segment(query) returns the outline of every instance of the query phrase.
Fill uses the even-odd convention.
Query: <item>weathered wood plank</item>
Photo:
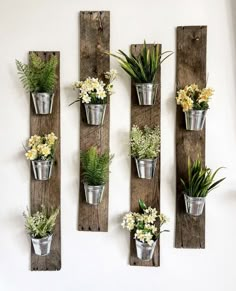
[[[133,158],[131,160],[131,211],[139,212],[138,200],[141,199],[149,206],[154,207],[160,212],[160,155],[159,155],[156,168],[155,175],[152,180],[138,178],[135,162]],[[134,125],[138,125],[139,127],[143,127],[146,125],[150,127],[160,126],[160,114],[161,110],[160,106],[161,98],[160,91],[161,93],[161,70],[159,69],[156,80],[159,85],[157,91],[157,97],[155,105],[151,106],[142,106],[138,105],[138,99],[135,87],[132,83],[131,94],[131,127]],[[131,233],[130,244],[130,265],[141,266],[160,266],[160,242],[159,239],[152,260],[148,262],[143,262],[137,258],[136,252],[135,241]],[[131,46],[131,50],[134,55],[138,55],[142,47],[142,44],[135,44]],[[159,43],[160,50],[161,52],[161,46]]]
[[[30,101],[30,135],[35,135],[33,134],[41,135],[54,132],[58,138],[58,142],[55,154],[55,160],[52,172],[52,177],[47,181],[38,181],[34,179],[33,171],[31,169],[31,211],[34,212],[38,210],[43,203],[46,207],[51,205],[55,207],[60,207],[60,187],[61,183],[60,176],[60,137],[60,69],[60,52],[36,52],[43,60],[48,60],[52,55],[56,55],[59,63],[57,69],[58,81],[56,87],[52,114],[46,115],[36,115],[31,97]],[[33,245],[31,248],[31,270],[35,271],[56,270],[60,270],[61,266],[61,240],[60,219],[60,215],[59,213],[54,233],[52,242],[50,255],[43,257],[38,256],[34,254]]]
[[[205,162],[205,128],[201,131],[185,131],[185,124],[184,115],[180,106],[177,106],[176,125],[176,227],[175,248],[205,248],[205,210],[201,217],[195,218],[188,215],[185,212],[184,198],[182,194],[182,185],[180,181],[180,177],[186,179],[187,177],[187,159],[189,155],[193,160],[200,156],[204,164]],[[206,87],[206,55],[207,27],[205,26],[189,26],[185,27],[177,27],[177,63],[176,76],[177,90],[178,90],[191,83],[195,83],[202,87]]]
[[[100,79],[104,79],[104,72],[109,71],[110,69],[110,57],[101,52],[110,50],[110,11],[80,11],[80,80],[84,80],[88,77],[97,77]],[[108,204],[109,182],[106,185],[102,202],[97,206],[91,206],[85,202],[85,197],[81,174],[80,175],[79,208],[79,216],[78,229],[84,231],[108,231]],[[86,121],[86,117],[83,103],[81,106],[80,113],[80,150],[83,151],[92,146],[96,146],[101,154],[102,153],[109,149],[109,136],[110,116],[109,99],[108,102],[103,126],[89,126]]]

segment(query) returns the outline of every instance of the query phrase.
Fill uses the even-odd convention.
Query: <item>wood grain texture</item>
[[[38,181],[34,179],[34,175],[31,168],[31,211],[34,212],[38,210],[42,204],[49,206],[60,207],[60,187],[61,183],[60,174],[60,123],[60,58],[60,52],[36,52],[43,60],[48,60],[52,55],[56,55],[59,63],[57,69],[58,81],[56,86],[52,114],[44,115],[36,115],[32,99],[30,99],[30,135],[35,135],[33,134],[41,135],[54,132],[58,138],[58,141],[55,154],[55,159],[52,171],[52,177],[47,181]],[[31,270],[35,271],[56,270],[60,270],[61,266],[61,239],[60,214],[59,214],[53,236],[50,255],[43,257],[38,256],[34,254],[33,245],[31,248]]]
[[[155,207],[160,213],[160,155],[159,155],[156,168],[155,175],[152,180],[138,178],[137,170],[134,159],[131,157],[131,211],[139,212],[138,200],[141,199],[145,202],[147,206]],[[159,69],[156,82],[159,84],[157,91],[157,96],[156,103],[152,106],[142,106],[138,105],[138,99],[135,86],[132,83],[131,92],[131,128],[133,125],[137,125],[142,128],[146,125],[150,127],[160,126],[160,102],[161,98],[160,94],[161,90],[161,69]],[[160,266],[160,240],[158,240],[154,255],[152,260],[148,262],[144,262],[138,259],[136,254],[136,250],[135,241],[133,238],[133,234],[131,234],[130,243],[130,265],[141,266]],[[138,55],[142,47],[142,44],[135,44],[131,46],[131,50],[134,55]],[[159,43],[160,51],[161,53],[161,46]],[[147,45],[150,47],[151,45]]]
[[[182,192],[182,185],[179,178],[187,179],[187,162],[188,156],[195,161],[199,154],[204,165],[205,163],[205,128],[201,131],[189,131],[185,130],[185,125],[184,114],[181,107],[177,105],[176,126],[176,227],[175,248],[205,248],[205,209],[202,216],[194,218],[186,214],[185,210],[184,199]],[[176,73],[177,91],[186,85],[194,83],[198,84],[202,88],[206,86],[206,55],[207,27],[205,26],[190,26],[185,27],[177,27],[177,69]]]
[[[80,80],[84,80],[88,77],[96,77],[104,80],[104,73],[110,70],[110,57],[102,52],[106,51],[110,51],[110,12],[106,11],[80,11]],[[97,206],[91,206],[85,202],[85,198],[84,189],[81,177],[81,170],[80,173],[79,209],[79,216],[78,229],[82,231],[108,231],[108,205],[109,181],[106,185],[102,202]],[[91,126],[87,124],[85,112],[83,104],[80,107],[80,150],[83,151],[92,146],[96,146],[99,152],[103,153],[109,149],[110,110],[109,99],[108,101],[104,122],[103,126]]]

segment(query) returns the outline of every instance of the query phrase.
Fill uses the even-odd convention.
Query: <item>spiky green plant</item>
[[[110,155],[108,151],[103,154],[98,154],[97,149],[96,147],[90,147],[87,151],[83,152],[81,152],[80,161],[81,159],[82,170],[82,174],[83,182],[86,183],[91,186],[102,185],[106,183],[108,179],[109,173],[109,165],[113,159],[114,155]]]
[[[222,182],[225,178],[220,179],[216,181],[214,180],[217,173],[222,167],[219,168],[214,172],[209,168],[203,166],[201,160],[197,159],[193,162],[192,163],[189,157],[188,159],[188,180],[186,183],[181,177],[181,182],[182,182],[184,189],[184,190],[188,196],[193,197],[206,197],[210,191],[212,191],[218,184]]]
[[[56,67],[57,69],[58,61],[57,56],[52,55],[49,60],[45,61],[40,58],[36,53],[32,52],[29,58],[29,64],[24,64],[16,59],[16,66],[18,71],[19,77],[23,85],[27,92],[38,93],[53,93],[57,80]]]
[[[155,81],[156,75],[161,64],[169,57],[174,53],[170,51],[166,51],[160,54],[160,48],[158,45],[154,44],[152,47],[148,48],[146,42],[144,41],[143,47],[140,53],[136,57],[132,52],[130,57],[125,53],[121,50],[118,50],[119,55],[110,53],[109,54],[117,59],[121,67],[125,72],[129,74],[132,79],[137,83],[152,83]]]
[[[41,211],[37,211],[37,212],[31,215],[27,209],[27,213],[25,212],[24,211],[23,215],[25,219],[25,226],[27,231],[30,235],[31,237],[40,239],[52,234],[55,226],[57,216],[58,216],[59,212],[59,208],[53,209],[51,206],[48,210],[43,204],[41,207]]]

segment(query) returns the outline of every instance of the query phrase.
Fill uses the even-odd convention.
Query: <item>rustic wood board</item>
[[[55,159],[52,171],[52,177],[47,181],[36,181],[31,167],[31,211],[34,212],[38,210],[43,203],[46,207],[51,205],[55,207],[60,207],[60,185],[61,187],[60,170],[60,107],[60,52],[34,52],[46,61],[53,55],[56,55],[59,63],[57,69],[58,81],[56,86],[52,114],[46,115],[36,115],[32,99],[30,97],[30,135],[35,135],[33,134],[41,135],[54,132],[58,138],[58,141],[55,154]],[[33,245],[31,248],[31,271],[60,270],[61,266],[61,238],[60,217],[60,213],[57,220],[52,242],[50,255],[43,257],[38,256],[34,254]]]
[[[110,11],[80,11],[80,80],[84,80],[88,77],[97,77],[100,79],[104,79],[104,73],[110,70],[110,57],[102,52],[106,51],[110,51]],[[106,185],[102,202],[97,206],[91,206],[85,202],[85,198],[84,189],[81,177],[81,170],[80,172],[79,210],[78,230],[83,231],[108,231],[108,205],[109,181]],[[109,149],[110,106],[108,102],[103,126],[91,126],[87,124],[85,112],[83,104],[80,105],[80,149],[82,152],[92,146],[96,146],[99,152],[103,153]]]
[[[138,178],[137,170],[134,159],[131,157],[131,211],[139,212],[138,200],[141,199],[149,206],[154,207],[160,212],[160,155],[159,155],[156,168],[155,175],[152,180]],[[159,69],[156,80],[159,85],[157,91],[157,96],[156,103],[152,106],[142,106],[138,105],[138,99],[136,91],[134,84],[132,84],[131,91],[131,126],[136,125],[140,127],[144,127],[146,125],[150,127],[160,126],[160,114],[161,110],[160,106],[161,98],[160,91],[161,93],[161,69]],[[148,262],[143,262],[137,258],[136,251],[135,241],[133,238],[133,234],[131,234],[130,243],[130,265],[141,266],[160,266],[160,240],[158,240],[154,255],[152,260]],[[131,51],[134,55],[138,55],[143,45],[139,44],[132,44],[131,47]],[[161,46],[159,43],[160,50],[161,52]]]
[[[201,131],[189,131],[185,130],[185,125],[184,114],[181,107],[177,105],[176,124],[176,227],[175,248],[205,248],[205,209],[202,216],[195,218],[187,215],[185,211],[184,198],[182,192],[182,185],[179,178],[187,179],[187,160],[189,155],[194,161],[200,154],[203,164],[205,164],[205,128]],[[177,27],[177,63],[176,76],[177,90],[178,90],[191,83],[195,83],[202,87],[206,87],[206,55],[207,27],[205,26],[189,26],[185,27]]]

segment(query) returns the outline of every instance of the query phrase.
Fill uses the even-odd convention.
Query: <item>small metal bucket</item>
[[[32,162],[32,164],[34,175],[36,180],[46,180],[50,179],[52,173],[53,161],[54,160],[48,160],[44,161],[40,160],[35,160],[30,162]]]
[[[205,121],[207,110],[192,110],[185,112],[185,116],[186,130],[198,131],[203,129]]]
[[[106,104],[84,104],[86,113],[87,121],[88,124],[91,125],[102,125],[104,120],[106,108]]]
[[[35,109],[36,114],[50,114],[52,113],[52,109],[53,105],[54,94],[44,93],[32,93],[32,97]]]
[[[91,186],[85,183],[84,182],[84,187],[86,202],[89,204],[93,205],[97,205],[101,203],[105,187],[105,185]]]
[[[205,202],[205,197],[191,197],[187,195],[184,192],[184,196],[186,209],[187,214],[194,216],[200,216],[202,213],[204,208]]]
[[[141,159],[135,158],[136,168],[137,166],[138,177],[144,179],[152,179],[154,176],[157,162],[157,158],[153,159]]]
[[[153,256],[157,241],[155,241],[151,247],[149,244],[141,242],[140,241],[136,239],[135,241],[136,243],[136,248],[137,256],[140,260],[147,261],[151,260],[153,257]]]
[[[151,105],[155,104],[156,97],[157,91],[157,84],[149,83],[141,83],[134,86],[136,86],[137,96],[138,94],[139,105]]]
[[[48,236],[40,239],[34,238],[31,237],[32,242],[34,249],[36,255],[43,256],[47,256],[50,252],[52,239],[52,235],[50,235]]]

